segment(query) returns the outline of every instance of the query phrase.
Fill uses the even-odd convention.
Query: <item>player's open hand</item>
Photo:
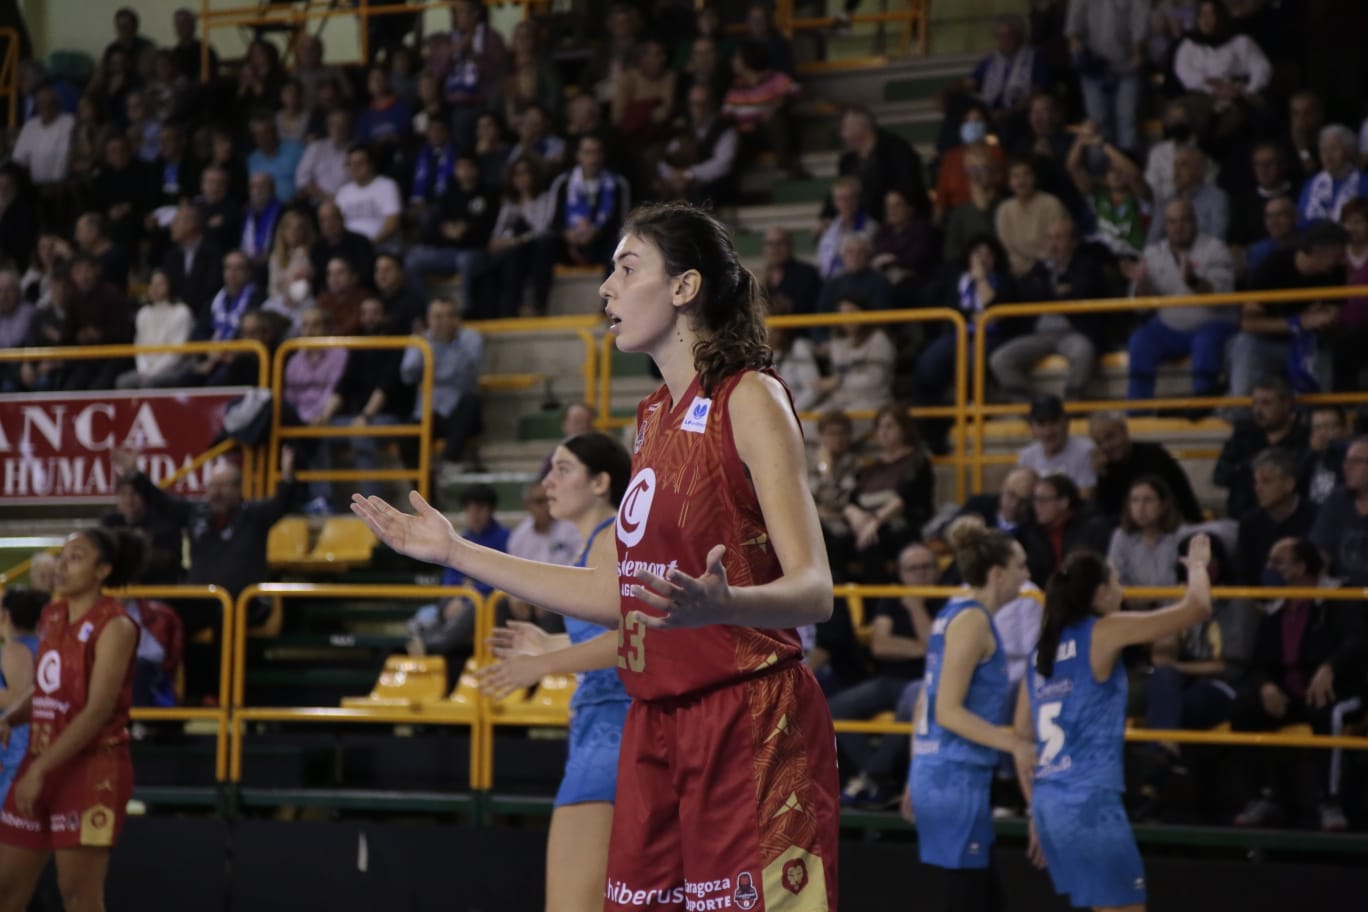
[[[478,670],[476,676],[481,692],[498,701],[515,692],[532,686],[540,682],[543,676],[540,656],[521,655],[488,665]]]
[[[506,659],[518,656],[532,656],[544,654],[552,648],[553,636],[534,623],[509,619],[506,626],[494,628],[487,642],[494,656],[499,659]]]
[[[726,547],[718,544],[707,555],[705,572],[701,576],[693,577],[677,569],[668,573],[668,579],[645,571],[636,575],[639,583],[634,594],[648,605],[660,612],[662,616],[652,616],[642,612],[638,613],[645,626],[661,629],[698,627],[711,624],[728,623],[730,619],[731,591],[723,563]]]
[[[442,513],[431,506],[416,490],[410,494],[410,501],[415,510],[415,514],[404,513],[377,496],[366,497],[359,494],[353,494],[351,509],[383,542],[396,551],[416,559],[449,566],[453,545],[458,539],[451,524]]]

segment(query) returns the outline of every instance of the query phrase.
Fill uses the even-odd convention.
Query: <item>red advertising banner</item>
[[[0,503],[108,503],[114,497],[110,453],[116,447],[127,447],[140,452],[139,466],[155,483],[167,478],[208,449],[221,428],[226,405],[245,393],[244,388],[218,388],[211,390],[121,391],[0,395]],[[203,491],[212,463],[186,475],[172,490],[191,497]]]

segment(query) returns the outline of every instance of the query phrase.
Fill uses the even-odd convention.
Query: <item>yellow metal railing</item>
[[[247,608],[251,599],[261,596],[279,599],[304,598],[401,599],[406,600],[464,597],[476,608],[475,653],[477,665],[488,661],[486,642],[493,624],[495,606],[506,596],[498,591],[486,599],[468,587],[326,584],[260,584],[243,589],[235,604],[221,587],[132,587],[109,592],[118,598],[209,599],[220,603],[220,669],[218,687],[219,707],[137,708],[132,718],[147,721],[212,721],[216,728],[215,770],[219,782],[240,782],[248,723],[259,722],[468,726],[471,730],[470,789],[489,790],[493,782],[494,728],[501,725],[546,727],[567,725],[570,717],[501,718],[489,697],[481,695],[469,715],[446,713],[436,706],[344,708],[340,707],[245,707]],[[1315,735],[1292,732],[1246,732],[1187,730],[1154,730],[1129,726],[1124,736],[1129,740],[1259,747],[1368,749],[1368,737]],[[1368,589],[1218,587],[1212,590],[1214,599],[1311,598],[1328,601],[1356,601],[1368,599]],[[904,597],[947,598],[964,593],[960,587],[851,586],[836,586],[833,593],[856,609],[867,599]],[[837,732],[900,735],[910,735],[911,723],[879,720],[837,720]],[[1127,588],[1126,596],[1145,599],[1177,599],[1183,592],[1178,587]]]
[[[987,400],[986,334],[991,324],[1007,319],[1036,317],[1047,314],[1069,315],[1114,313],[1122,316],[1139,311],[1156,311],[1180,306],[1235,307],[1250,303],[1298,303],[1368,297],[1368,286],[1339,287],[1270,292],[1242,292],[1202,295],[1009,304],[990,307],[977,317],[974,335],[974,373],[972,409],[975,417],[972,432],[974,444],[969,457],[972,463],[972,491],[982,491],[984,464],[993,460],[984,452],[987,417],[1027,413],[1026,404],[990,404]],[[1209,409],[1250,404],[1248,398],[1221,396],[1217,397],[1171,397],[1142,400],[1104,400],[1067,402],[1065,406],[1068,412],[1083,413],[1106,409],[1127,410],[1140,406],[1161,410],[1203,408]],[[1329,393],[1300,396],[1299,401],[1308,404],[1339,404],[1368,402],[1368,393]]]
[[[419,437],[417,469],[329,470],[313,470],[296,472],[298,481],[351,481],[412,480],[423,497],[429,496],[432,430],[433,356],[430,344],[421,336],[399,337],[352,336],[348,337],[317,337],[288,339],[281,343],[274,354],[271,434],[265,462],[265,490],[273,491],[280,478],[278,453],[283,440],[324,438],[325,440],[350,437]],[[282,427],[281,416],[285,395],[285,363],[288,356],[296,352],[339,349],[360,350],[418,349],[423,357],[423,368],[417,391],[423,404],[418,424],[368,425],[363,427],[305,426]]]
[[[1332,736],[1286,732],[1241,732],[1214,730],[1160,730],[1128,725],[1124,736],[1127,741],[1214,744],[1230,746],[1368,750],[1368,737],[1349,735]],[[1234,599],[1263,600],[1286,599],[1313,599],[1338,602],[1368,600],[1368,588],[1247,587],[1212,587],[1212,597],[1217,600]],[[834,596],[847,600],[854,621],[857,614],[862,615],[863,600],[878,598],[900,598],[910,596],[925,598],[947,598],[964,594],[965,588],[940,586],[914,587],[895,585],[865,586],[846,585],[834,587]],[[837,732],[910,736],[911,722],[872,719],[868,720],[834,720]],[[1126,587],[1125,597],[1146,600],[1178,600],[1185,591],[1179,587]]]
[[[341,5],[337,3],[314,0],[305,3],[211,8],[209,0],[201,0],[200,20],[205,28],[201,52],[201,78],[206,80],[210,77],[209,36],[213,29],[271,26],[300,30],[309,23],[344,17],[357,20],[360,60],[351,63],[365,63],[369,61],[369,18],[402,14],[411,14],[450,8],[456,4],[450,0],[428,0],[418,3],[390,3],[359,0],[354,4]],[[485,6],[517,5],[523,8],[523,19],[550,6],[551,0],[485,0]],[[334,64],[348,62],[332,60]]]
[[[249,721],[310,723],[427,724],[465,726],[471,729],[470,760],[470,782],[472,790],[481,788],[486,776],[482,700],[476,704],[474,715],[470,717],[431,711],[431,707],[245,707],[247,605],[258,595],[283,600],[293,598],[403,599],[408,600],[464,597],[470,601],[476,612],[476,633],[475,654],[478,662],[484,655],[484,634],[489,628],[486,600],[469,587],[283,583],[266,583],[247,587],[238,596],[233,630],[232,675],[228,781],[240,782],[242,778],[243,746]]]
[[[267,387],[270,361],[266,347],[257,340],[233,340],[229,341],[203,341],[174,344],[141,345],[125,344],[39,347],[0,349],[0,362],[11,362],[121,359],[146,354],[176,354],[189,355],[219,353],[239,353],[252,355],[256,358],[258,369],[257,387]]]
[[[849,24],[900,24],[898,56],[904,58],[913,54],[924,57],[927,51],[930,0],[892,0],[884,5],[892,8],[883,12],[867,13],[854,12],[844,21]],[[797,32],[829,30],[842,22],[833,16],[795,17],[793,0],[776,0],[773,11],[773,22],[777,31],[789,39]],[[809,72],[832,68],[831,63],[848,66],[868,66],[887,62],[885,57],[872,57],[851,61],[839,61],[803,65],[802,70]],[[729,27],[728,31],[738,32],[744,30],[744,23]],[[700,8],[705,4],[705,0],[697,0]]]
[[[1036,317],[1045,314],[1128,314],[1180,306],[1230,307],[1247,303],[1288,303],[1368,297],[1368,286],[1269,292],[1012,304],[990,307],[976,318],[972,334],[972,362],[969,358],[963,318],[958,311],[940,308],[872,312],[857,314],[793,315],[769,318],[766,324],[778,327],[830,326],[857,323],[877,325],[916,321],[951,320],[957,332],[953,403],[947,406],[913,407],[908,412],[916,417],[951,417],[957,422],[950,455],[934,461],[955,466],[956,498],[962,502],[966,495],[983,491],[985,465],[1015,463],[1015,454],[986,452],[988,418],[1026,414],[1028,407],[1025,403],[991,403],[987,401],[986,332],[992,324],[1007,319]],[[1065,402],[1068,413],[1084,414],[1100,410],[1130,410],[1139,407],[1158,410],[1209,409],[1249,405],[1250,397],[1204,397],[1186,396],[1140,400],[1110,399]],[[597,396],[597,425],[605,429],[631,425],[633,418],[612,416],[612,356],[615,338],[605,333],[599,342]],[[1299,395],[1298,402],[1308,405],[1368,403],[1368,391]],[[1174,450],[1182,458],[1214,458],[1218,452],[1209,446]],[[968,363],[973,364],[972,389],[964,378]],[[868,418],[870,413],[852,412],[852,417]],[[805,421],[817,415],[803,414]]]

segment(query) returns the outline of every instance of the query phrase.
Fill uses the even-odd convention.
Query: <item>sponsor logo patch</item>
[[[648,467],[640,470],[632,479],[623,498],[618,515],[617,534],[620,541],[629,548],[638,545],[645,535],[650,512],[657,487],[655,471]]]
[[[695,397],[688,410],[680,426],[683,431],[695,433],[705,433],[711,406],[711,399],[700,397]]]
[[[36,675],[38,687],[46,694],[54,693],[59,689],[61,680],[61,656],[56,650],[49,650],[43,654],[39,663]]]
[[[737,885],[733,893],[733,898],[737,907],[743,910],[751,910],[759,904],[759,891],[753,886],[752,875],[748,872],[742,872],[737,875]]]

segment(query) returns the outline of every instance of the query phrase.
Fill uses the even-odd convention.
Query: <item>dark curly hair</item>
[[[710,214],[694,206],[677,202],[646,205],[633,211],[624,225],[623,235],[632,234],[652,243],[661,253],[667,276],[677,276],[694,269],[702,277],[701,287],[692,305],[694,325],[700,336],[694,347],[695,364],[704,395],[711,395],[724,378],[747,369],[764,369],[773,366],[773,357],[764,320],[768,309],[764,290],[754,275],[741,263],[727,228]]]

